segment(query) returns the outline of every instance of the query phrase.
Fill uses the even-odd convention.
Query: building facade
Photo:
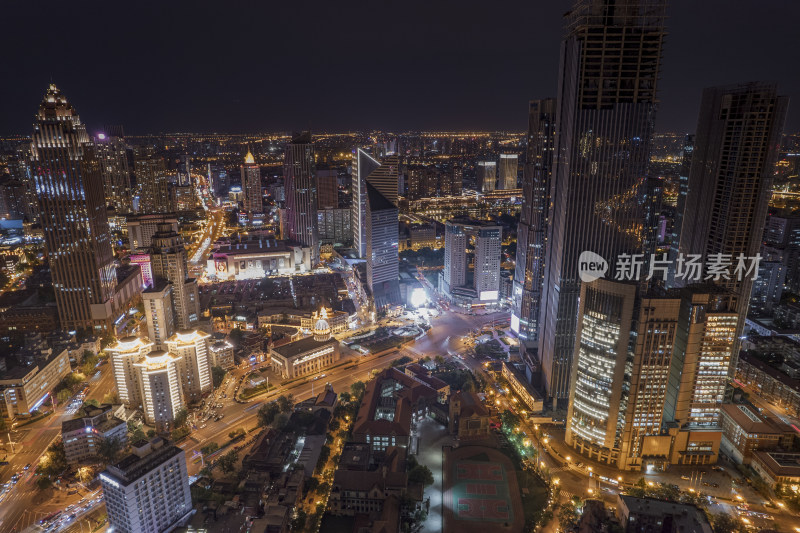
[[[316,182],[314,152],[310,132],[305,132],[294,137],[285,147],[284,164],[284,178],[286,201],[286,234],[281,237],[291,239],[311,249],[311,263],[315,266],[319,260],[319,245],[317,211],[317,186]]]
[[[113,345],[107,348],[119,398],[123,403],[132,408],[138,408],[141,404],[141,399],[137,371],[134,365],[153,350],[154,343],[133,336],[120,339]]]

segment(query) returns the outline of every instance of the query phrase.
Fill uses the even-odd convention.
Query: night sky
[[[128,134],[174,131],[245,133],[294,130],[339,131],[374,128],[393,131],[474,129],[524,131],[528,99],[555,95],[562,19],[572,0],[482,1],[374,1],[366,2],[232,1],[207,3],[178,0],[154,2],[5,0],[1,10],[0,135],[30,133],[33,116],[50,79],[63,90],[93,134],[104,124],[122,124]],[[795,0],[672,0],[669,7],[657,131],[693,131],[702,87],[754,80],[777,81],[783,94],[800,97],[800,42],[797,37],[800,3]],[[800,131],[800,102],[791,102],[786,132]]]

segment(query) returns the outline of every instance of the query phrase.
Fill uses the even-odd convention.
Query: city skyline
[[[63,6],[50,17],[41,17],[36,6],[17,1],[6,7],[9,20],[18,20],[0,36],[0,47],[13,50],[26,41],[26,53],[11,55],[7,67],[17,80],[0,88],[3,119],[2,135],[25,134],[30,126],[30,109],[42,87],[52,80],[71,97],[86,119],[91,134],[106,124],[123,124],[130,135],[163,131],[242,132],[309,130],[340,131],[377,128],[395,131],[465,129],[524,131],[527,100],[555,95],[562,16],[570,7],[570,0],[511,6],[502,23],[484,17],[485,4],[477,2],[462,4],[458,11],[442,6],[389,12],[389,8],[307,10],[308,41],[282,38],[288,30],[274,24],[261,46],[241,46],[242,36],[262,22],[291,16],[291,6],[281,7],[268,14],[259,6],[213,13],[180,2],[170,3],[158,16],[147,8],[123,15],[118,7]],[[800,73],[788,66],[797,63],[798,52],[791,40],[792,22],[800,16],[800,5],[790,2],[759,5],[677,0],[668,5],[670,39],[665,51],[657,131],[692,131],[704,88],[749,80],[776,80],[789,97],[800,94]],[[279,63],[282,52],[308,56],[310,69],[322,80],[333,80],[334,89],[319,91],[270,82],[271,69],[254,73],[251,66],[265,60]],[[356,82],[348,78],[351,58],[380,65],[394,49],[412,58],[402,76],[391,76],[392,68]],[[58,26],[64,18],[83,22],[70,39],[56,44],[66,56],[90,49],[94,58],[75,70],[49,51],[56,45],[47,35],[59,35]],[[349,17],[364,21],[364,42],[377,42],[380,46],[364,47],[358,39],[335,39],[335,28],[351,24]],[[786,131],[800,130],[800,111],[790,108]],[[44,39],[27,40],[22,33],[35,23]],[[456,61],[440,60],[442,53],[461,48]],[[174,63],[150,60],[165,51],[174,57]],[[469,64],[479,65],[498,75],[483,76]],[[249,82],[244,85],[234,80],[246,72]],[[114,35],[104,32],[113,23]],[[373,16],[382,23],[368,24]]]

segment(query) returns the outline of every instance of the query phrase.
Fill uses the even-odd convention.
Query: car
[[[201,429],[203,429],[207,427],[207,424],[204,423],[198,427]]]
[[[31,465],[30,463],[29,463],[25,465],[24,470],[26,471],[30,469]]]
[[[682,475],[681,478],[683,480],[689,480],[692,479],[688,476]]]

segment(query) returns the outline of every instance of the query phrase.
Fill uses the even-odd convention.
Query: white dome
[[[315,331],[328,331],[330,328],[328,322],[324,319],[321,318],[316,322],[314,327]]]

